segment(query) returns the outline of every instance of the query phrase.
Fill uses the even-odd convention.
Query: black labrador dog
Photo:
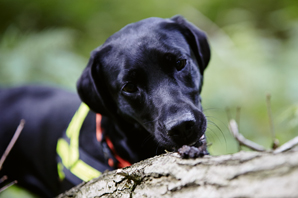
[[[3,154],[21,119],[25,119],[26,123],[20,136],[4,164],[0,176],[7,175],[9,180],[17,180],[19,184],[44,197],[52,197],[80,183],[98,176],[104,171],[126,166],[161,153],[165,150],[175,151],[184,145],[199,147],[204,143],[207,121],[202,111],[200,94],[202,87],[204,71],[210,59],[210,51],[206,36],[203,32],[180,16],[176,16],[170,19],[150,18],[128,25],[107,39],[105,43],[93,51],[88,64],[77,83],[79,97],[75,94],[52,88],[36,86],[30,86],[0,90],[0,155]],[[201,150],[199,154],[207,154],[207,150]]]

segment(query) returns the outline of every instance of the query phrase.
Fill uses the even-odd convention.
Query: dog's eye
[[[186,63],[186,59],[181,59],[183,60],[178,60],[176,63],[176,69],[179,71],[183,69],[185,67]]]
[[[136,85],[132,83],[128,83],[121,89],[124,91],[129,93],[133,93],[137,91],[138,89]]]

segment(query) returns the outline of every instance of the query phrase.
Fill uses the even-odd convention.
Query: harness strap
[[[131,165],[131,163],[125,160],[118,155],[111,141],[108,136],[104,134],[101,124],[102,117],[100,114],[96,114],[96,137],[99,143],[101,143],[106,160],[107,159],[109,166],[96,160],[79,148],[79,136],[82,125],[89,111],[89,108],[86,104],[82,103],[73,117],[67,129],[65,134],[58,140],[56,149],[58,156],[58,161],[57,168],[59,177],[62,182],[65,178],[74,184],[80,183],[80,180],[87,181],[100,176],[102,173],[98,170],[110,170],[116,168],[121,168],[126,167]]]
[[[101,125],[101,122],[102,118],[101,114],[96,114],[96,136],[98,141],[104,143],[104,140],[111,151],[112,151],[113,157],[110,156],[110,158],[108,160],[109,165],[112,167],[114,167],[115,163],[114,162],[114,158],[116,158],[117,168],[123,168],[129,166],[131,166],[131,163],[124,159],[119,156],[116,151],[113,144],[110,139],[107,135],[103,133]]]
[[[79,178],[84,181],[88,181],[101,175],[101,172],[86,163],[79,158],[79,135],[81,127],[89,111],[89,107],[86,104],[82,103],[77,111],[73,117],[66,131],[66,135],[69,139],[69,143],[65,138],[60,138],[57,143],[56,151],[62,162],[58,162],[58,174],[60,179],[63,180],[65,176],[63,169],[65,168],[69,170],[73,174]]]

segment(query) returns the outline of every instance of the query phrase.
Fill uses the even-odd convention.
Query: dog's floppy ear
[[[92,51],[92,52],[88,63],[81,76],[77,82],[77,90],[80,97],[83,102],[88,105],[90,109],[97,113],[99,113],[103,115],[107,115],[109,113],[107,110],[106,104],[104,102],[104,98],[102,97],[103,93],[100,92],[102,92],[99,88],[104,86],[105,85],[99,86],[97,86],[99,80],[100,83],[100,79],[96,79],[97,83],[96,84],[94,76],[96,72],[96,65],[100,64],[98,60],[98,56],[100,47]],[[98,75],[97,78],[101,78]]]
[[[174,21],[182,27],[183,33],[191,47],[195,55],[198,62],[201,74],[203,74],[203,73],[209,62],[210,58],[210,50],[206,34],[194,25],[187,21],[181,16],[178,15],[171,18]]]

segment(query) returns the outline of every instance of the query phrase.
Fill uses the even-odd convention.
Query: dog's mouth
[[[171,151],[176,152],[181,148],[185,146],[198,148],[202,146],[202,145],[206,143],[206,138],[204,134],[198,139],[200,140],[196,140],[190,143],[185,144],[181,144],[173,146],[169,148],[167,148],[167,151]]]

